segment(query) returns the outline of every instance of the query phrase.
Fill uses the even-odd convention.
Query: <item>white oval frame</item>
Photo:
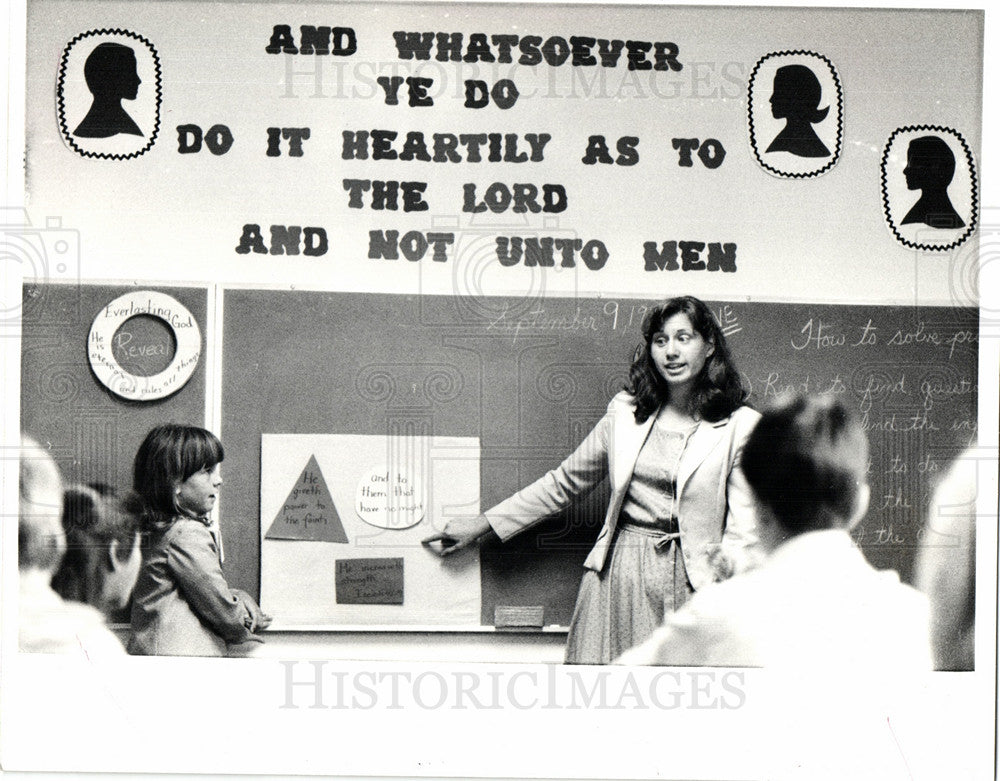
[[[929,124],[918,124],[899,127],[890,134],[882,154],[880,169],[880,185],[884,218],[887,226],[899,242],[909,248],[930,252],[947,252],[960,246],[977,230],[979,222],[979,176],[971,148],[959,131],[951,127]],[[956,175],[965,181],[967,189],[962,192],[962,200],[957,207],[967,216],[968,221],[963,229],[937,229],[916,225],[908,227],[897,222],[898,205],[893,197],[893,188],[890,184],[890,172],[894,156],[901,156],[905,166],[905,155],[896,151],[896,146],[905,144],[914,137],[929,134],[950,139],[949,145],[955,155]],[[900,170],[898,163],[892,173],[898,176]]]
[[[823,175],[839,163],[843,148],[844,106],[844,89],[834,63],[824,55],[814,51],[795,49],[767,53],[757,61],[748,80],[747,97],[748,139],[755,159],[759,166],[773,175],[788,179],[806,179]],[[766,84],[773,75],[774,70],[782,64],[808,64],[806,67],[822,69],[821,81],[833,86],[834,97],[827,90],[823,91],[830,105],[836,112],[832,119],[831,127],[835,127],[835,136],[829,132],[827,141],[832,141],[834,148],[829,159],[821,158],[794,158],[781,161],[765,159],[758,143],[759,128],[755,116],[760,119],[762,114],[757,113],[758,81],[762,72],[767,74]],[[763,115],[770,115],[770,109],[765,109]]]
[[[77,35],[64,48],[60,62],[56,88],[58,122],[64,141],[76,152],[84,157],[119,161],[133,159],[144,154],[154,145],[158,137],[161,123],[160,112],[162,100],[161,66],[158,52],[150,40],[144,36],[129,30],[118,28],[103,28],[91,30]],[[154,77],[146,87],[149,97],[140,104],[148,108],[152,116],[152,128],[147,137],[136,136],[79,139],[72,134],[67,117],[67,103],[72,104],[72,95],[67,93],[67,71],[76,47],[91,38],[104,42],[115,42],[130,47],[140,45],[144,47],[145,63],[140,63]],[[83,72],[82,67],[75,72]]]
[[[108,303],[95,317],[88,335],[87,348],[91,368],[102,384],[119,397],[134,401],[145,401],[163,398],[180,390],[190,379],[200,359],[201,347],[201,333],[197,322],[188,309],[171,296],[155,291],[136,291],[121,296]],[[126,371],[115,358],[112,346],[114,335],[123,323],[141,314],[164,321],[175,336],[176,348],[173,359],[168,367],[156,375],[146,376],[133,375]],[[177,326],[179,321],[186,321],[189,325]]]

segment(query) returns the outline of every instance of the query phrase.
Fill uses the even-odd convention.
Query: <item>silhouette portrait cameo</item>
[[[902,224],[922,223],[932,228],[943,229],[952,229],[964,227],[965,223],[954,208],[947,193],[947,189],[954,175],[956,163],[952,150],[944,140],[936,136],[924,136],[912,140],[908,146],[906,166],[903,171],[908,190],[921,190],[921,196],[902,220]]]
[[[138,75],[136,55],[130,47],[116,43],[106,42],[97,46],[88,56],[84,66],[84,75],[87,86],[93,97],[93,102],[87,114],[74,132],[75,136],[85,138],[106,138],[121,134],[144,136],[137,124],[121,106],[122,100],[135,100],[141,80]]]
[[[775,72],[772,95],[770,99],[772,116],[776,119],[785,119],[787,123],[770,144],[766,152],[787,152],[800,157],[828,157],[831,153],[815,132],[812,125],[823,121],[828,116],[829,106],[819,109],[822,93],[820,82],[811,69],[803,65],[794,64],[780,67]]]

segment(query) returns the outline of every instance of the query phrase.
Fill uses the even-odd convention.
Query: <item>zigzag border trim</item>
[[[933,252],[945,252],[960,246],[978,227],[979,196],[978,191],[978,178],[974,159],[970,148],[961,133],[952,128],[939,125],[919,124],[921,125],[909,125],[898,128],[889,136],[882,154],[880,169],[880,187],[882,195],[883,211],[886,223],[898,241],[909,248]],[[971,206],[972,210],[968,226],[963,234],[956,240],[946,245],[932,245],[911,241],[902,236],[890,217],[887,176],[887,167],[889,151],[896,136],[907,132],[927,132],[946,133],[956,137],[964,150],[971,180]]]
[[[82,33],[74,37],[63,50],[58,71],[57,86],[57,121],[64,139],[71,148],[79,154],[86,157],[103,159],[124,160],[138,157],[150,149],[156,141],[160,127],[160,111],[162,100],[162,84],[160,60],[157,52],[151,41],[139,34],[122,28],[103,28]],[[156,88],[155,93],[156,105],[154,129],[145,147],[138,151],[126,154],[118,154],[91,152],[78,146],[68,128],[65,118],[64,88],[68,55],[74,45],[85,38],[98,35],[116,35],[132,38],[142,43],[149,49],[154,63]]]
[[[844,90],[836,69],[831,60],[819,53],[806,50],[785,50],[766,54],[755,64],[748,81],[747,106],[748,124],[750,145],[758,164],[766,170],[782,178],[803,179],[819,176],[833,168],[840,159],[843,145],[844,107]],[[762,64],[768,59],[782,56],[805,56],[814,57],[824,62],[832,74],[837,90],[837,125],[836,148],[831,160],[821,168],[815,171],[805,173],[781,171],[765,162],[758,150],[753,114],[753,105],[750,99],[755,79]]]

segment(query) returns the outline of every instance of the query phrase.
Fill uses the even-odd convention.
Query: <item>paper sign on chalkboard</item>
[[[340,559],[336,561],[335,572],[336,600],[338,604],[403,604],[404,591],[403,576],[404,571],[403,558],[366,558],[364,559]]]
[[[325,480],[314,455],[312,455],[278,512],[266,535],[267,539],[307,540],[345,543],[349,542]]]

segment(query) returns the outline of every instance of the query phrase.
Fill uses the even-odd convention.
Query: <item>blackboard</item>
[[[132,486],[132,466],[135,453],[149,429],[166,421],[205,426],[206,392],[205,360],[203,355],[190,380],[179,390],[166,398],[139,402],[122,399],[106,388],[93,374],[88,360],[87,337],[95,317],[119,295],[151,288],[174,298],[189,310],[201,330],[203,345],[206,329],[207,289],[172,287],[140,288],[125,285],[27,284],[23,289],[21,387],[21,428],[51,450],[67,483],[99,481],[125,490]],[[175,345],[170,330],[158,319],[140,317],[125,322],[117,334],[124,350],[114,355],[132,374],[147,375],[161,371]]]
[[[435,435],[479,437],[481,446],[481,503],[485,510],[559,463],[587,433],[624,382],[628,365],[640,340],[639,324],[651,301],[637,299],[375,295],[229,288],[224,297],[222,436],[227,452],[222,500],[227,564],[233,584],[254,592],[259,582],[260,441],[263,433],[383,434],[404,424]],[[949,461],[976,436],[978,312],[969,308],[817,305],[711,301],[758,408],[789,387],[813,393],[837,393],[858,412],[870,438],[872,506],[854,535],[875,567],[895,569],[909,581],[924,509],[935,482]],[[486,545],[481,557],[482,625],[493,625],[496,607],[543,606],[545,624],[568,625],[585,557],[602,521],[608,492],[604,485],[565,512],[505,544]]]

